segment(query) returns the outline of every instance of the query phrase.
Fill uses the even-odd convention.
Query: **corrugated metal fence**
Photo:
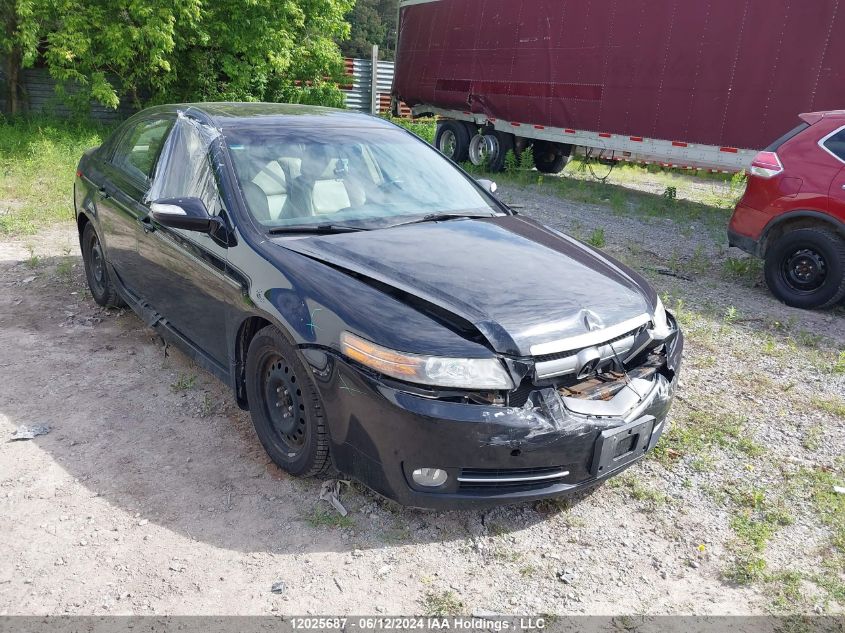
[[[346,107],[352,110],[371,112],[375,103],[375,113],[389,113],[394,69],[394,62],[381,61],[377,63],[376,101],[372,100],[372,60],[346,58],[345,63],[346,74],[349,79],[348,83],[340,86],[344,94]],[[46,69],[36,68],[22,71],[25,105],[30,112],[52,114],[59,117],[68,117],[72,114],[71,109],[63,103],[55,91],[56,81],[51,77]],[[90,119],[108,123],[123,120],[135,111],[128,99],[123,99],[119,108],[115,110],[96,104],[91,105]],[[5,100],[5,90],[0,90],[0,112],[8,112]],[[409,116],[410,112],[403,104],[402,112],[404,116]],[[0,71],[0,84],[6,80],[1,70]],[[68,92],[73,92],[73,86],[68,86]]]
[[[70,117],[72,113],[71,109],[63,103],[56,92],[56,81],[51,77],[46,69],[38,68],[22,70],[21,76],[24,94],[25,106],[30,112],[50,114],[63,118]],[[92,103],[89,118],[101,122],[110,123],[123,120],[129,116],[135,111],[129,99],[123,99],[117,110]],[[5,99],[5,76],[0,70],[0,84],[3,84],[3,90],[0,90],[0,112],[9,112]],[[67,92],[74,93],[75,86],[69,83],[66,88]]]
[[[371,59],[345,58],[346,74],[351,81],[341,87],[344,93],[346,108],[376,114],[390,112],[391,94],[394,72],[394,63],[389,61],[377,61],[377,67],[376,98],[373,102],[372,93],[372,70],[373,64]],[[410,116],[410,110],[403,106],[402,111],[403,116]],[[376,107],[373,112],[373,103]]]

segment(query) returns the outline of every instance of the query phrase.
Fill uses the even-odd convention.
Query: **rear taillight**
[[[771,178],[783,172],[784,169],[776,152],[763,151],[758,153],[751,164],[749,170],[749,174],[763,178]]]

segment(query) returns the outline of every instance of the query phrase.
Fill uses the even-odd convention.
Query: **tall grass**
[[[43,117],[8,119],[0,117],[0,237],[34,233],[41,227],[58,222],[71,220],[73,216],[73,184],[76,166],[85,149],[99,145],[108,132],[108,128],[96,124],[73,122]]]

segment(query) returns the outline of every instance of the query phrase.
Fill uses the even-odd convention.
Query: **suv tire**
[[[767,285],[773,294],[784,303],[791,306],[806,309],[830,307],[845,298],[845,240],[832,231],[821,227],[793,229],[779,237],[766,252],[764,272]]]

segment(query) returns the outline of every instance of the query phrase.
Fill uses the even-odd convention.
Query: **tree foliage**
[[[379,58],[389,60],[394,60],[397,31],[398,9],[398,0],[357,0],[354,8],[348,17],[351,28],[349,38],[341,42],[341,50],[345,56],[369,58],[374,44],[379,46]]]
[[[334,80],[341,75],[342,61],[335,41],[349,36],[349,27],[343,17],[352,9],[353,0],[123,0],[3,0],[13,5],[0,11],[5,28],[0,36],[0,54],[19,70],[41,60],[62,86],[74,86],[64,94],[66,100],[84,105],[92,100],[116,108],[122,99],[130,98],[135,105],[177,101],[226,100],[261,100],[343,104]]]

